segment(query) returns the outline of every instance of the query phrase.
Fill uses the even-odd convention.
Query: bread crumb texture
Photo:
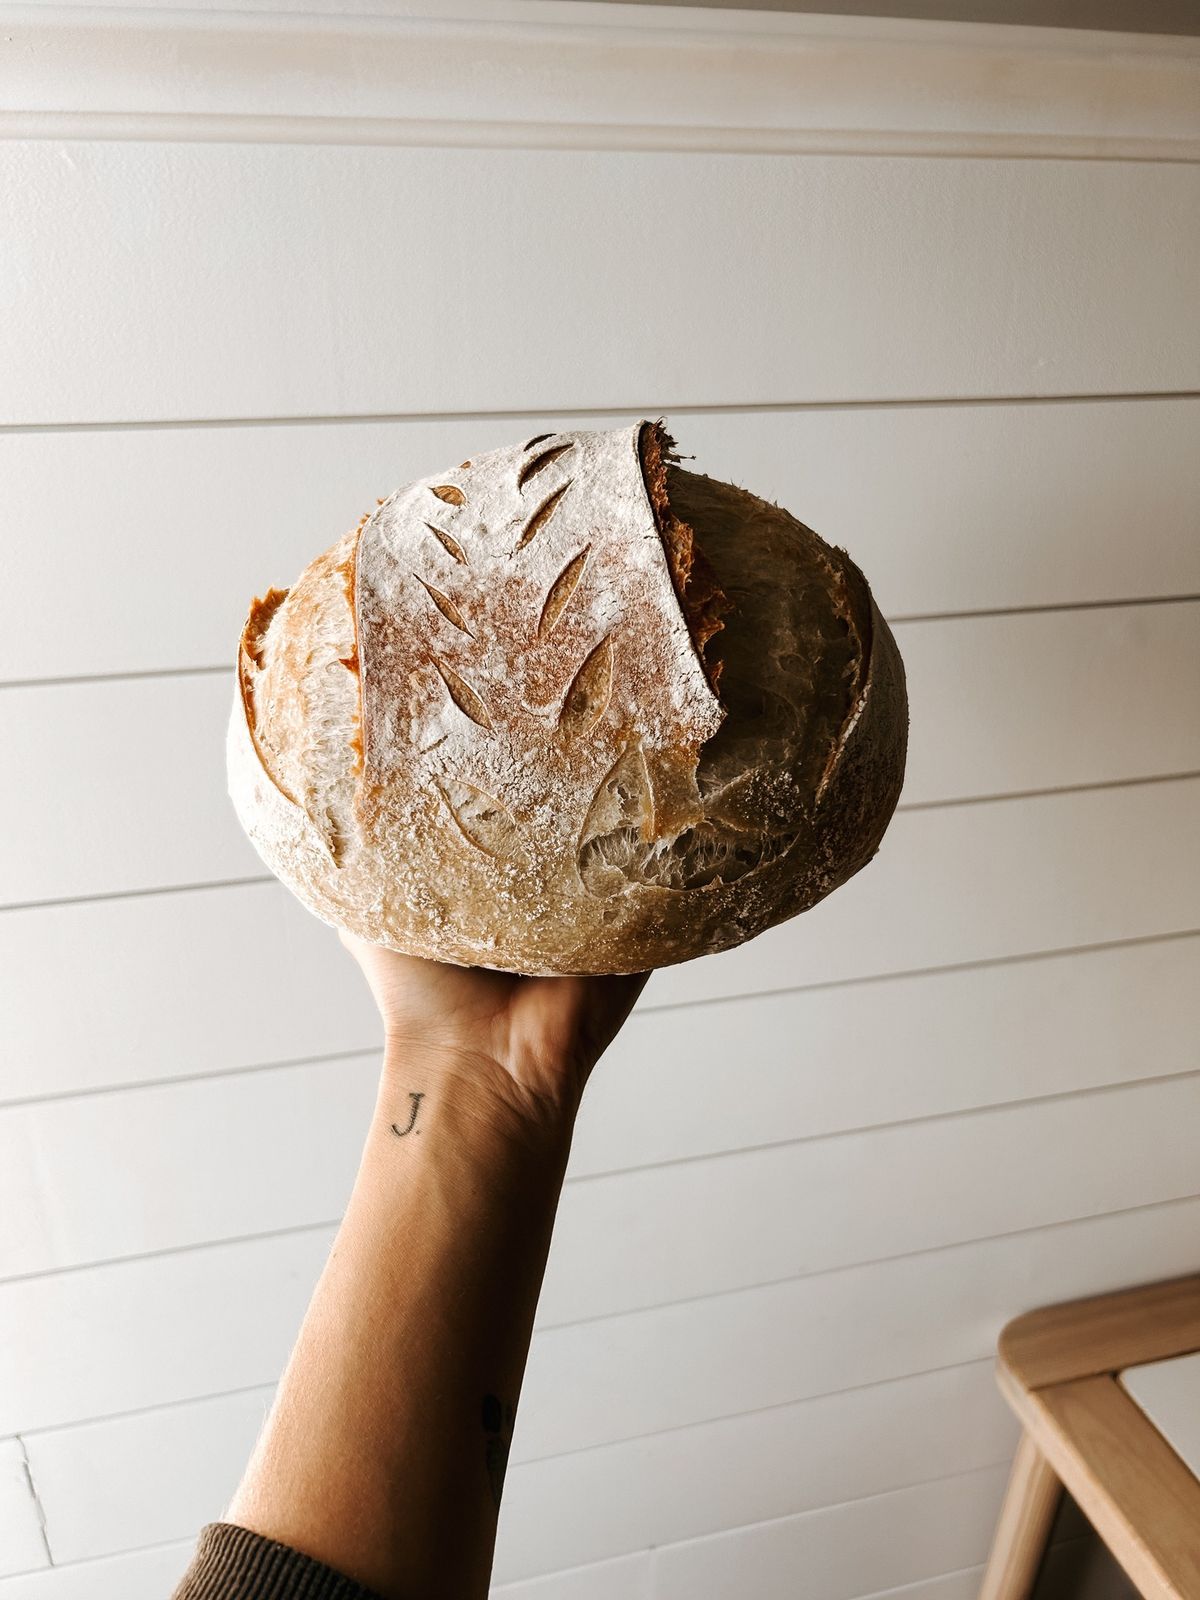
[[[821,900],[875,855],[902,789],[908,720],[903,662],[857,566],[783,509],[742,489],[684,469],[661,419],[618,428],[540,434],[404,485],[305,570],[294,585],[254,601],[242,636],[228,746],[230,796],[261,857],[317,916],[375,942],[437,959],[531,973],[629,972],[732,947]]]

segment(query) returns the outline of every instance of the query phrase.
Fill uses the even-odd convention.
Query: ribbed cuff
[[[335,1569],[289,1546],[232,1523],[218,1522],[202,1527],[193,1559],[170,1600],[382,1600],[379,1596]]]

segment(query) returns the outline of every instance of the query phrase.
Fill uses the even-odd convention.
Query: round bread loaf
[[[624,973],[670,964],[734,946],[817,903],[874,856],[902,789],[908,722],[904,670],[895,642],[856,564],[781,508],[740,488],[685,470],[663,423],[644,419],[616,430],[546,433],[404,486],[307,567],[293,587],[254,600],[242,635],[227,752],[230,793],[240,820],[266,865],[319,917],[373,942],[422,956],[531,974]]]

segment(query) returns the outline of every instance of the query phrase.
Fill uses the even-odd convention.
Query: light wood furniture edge
[[[1026,1600],[1036,1576],[1064,1485],[1146,1600],[1200,1600],[1200,1483],[1124,1389],[1116,1375],[1125,1367],[1200,1350],[1200,1273],[1042,1308],[1014,1318],[1000,1333],[996,1365],[997,1384],[1024,1427],[981,1591],[981,1600]]]

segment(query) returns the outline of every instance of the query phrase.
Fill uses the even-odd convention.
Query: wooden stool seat
[[[1199,1274],[1107,1295],[1052,1306],[1020,1316],[1004,1328],[998,1343],[997,1376],[1000,1387],[1024,1429],[981,1592],[981,1600],[1025,1600],[1032,1588],[1064,1485],[1145,1600],[1200,1600],[1200,1467],[1192,1450],[1200,1454],[1200,1278]]]

